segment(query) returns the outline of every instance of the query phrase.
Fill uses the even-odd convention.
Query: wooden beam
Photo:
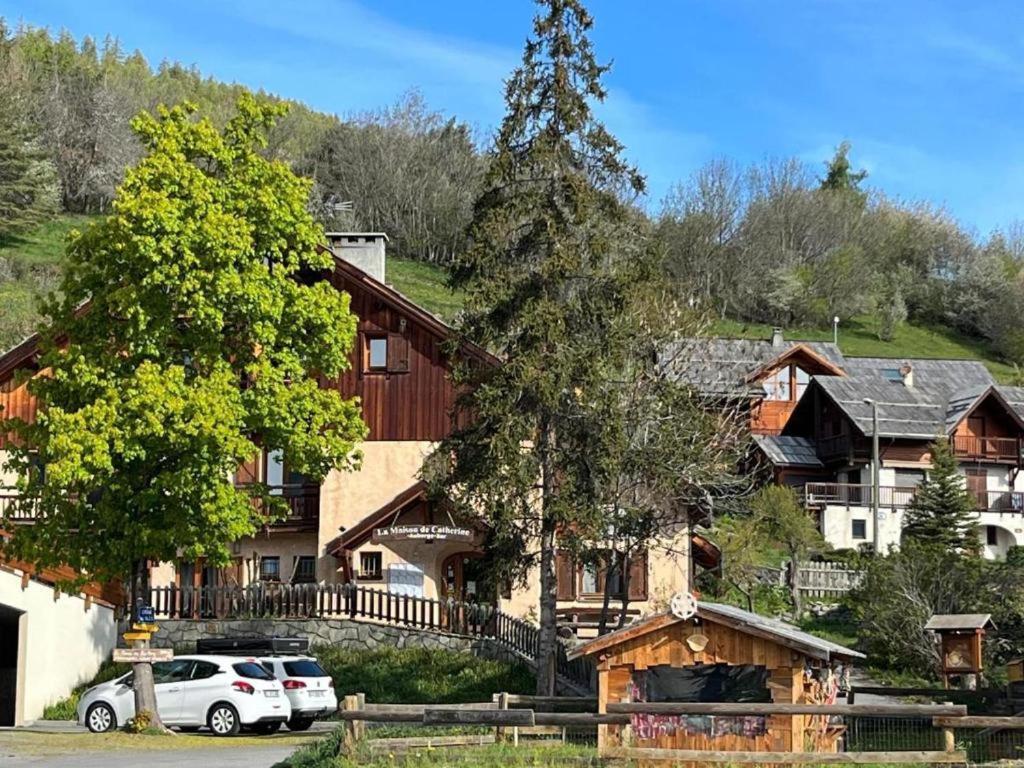
[[[686,715],[728,715],[732,716],[755,715],[845,715],[878,716],[949,717],[960,718],[967,714],[966,705],[876,705],[872,704],[852,705],[832,705],[765,703],[617,703],[609,702],[606,709],[608,713]]]
[[[1024,717],[996,716],[981,716],[949,717],[940,716],[932,718],[933,726],[940,728],[992,728],[1016,730],[1024,729]]]
[[[777,764],[878,764],[911,763],[936,764],[966,763],[966,753],[962,751],[947,752],[937,751],[854,752],[834,753],[798,752],[766,752],[683,750],[647,748],[609,748],[601,752],[601,757],[634,761],[670,761],[674,763]]]
[[[554,713],[536,712],[534,716],[537,725],[568,726],[613,725],[629,725],[631,721],[631,715],[625,714],[569,713]]]
[[[524,709],[512,710],[473,710],[446,708],[442,709],[426,709],[423,716],[423,725],[481,725],[515,727],[520,726],[532,726],[536,724],[533,710]]]

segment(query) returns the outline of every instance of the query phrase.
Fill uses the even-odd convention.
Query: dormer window
[[[805,391],[810,381],[810,373],[796,365],[788,365],[768,375],[762,382],[763,389],[765,393],[765,400],[774,401],[798,401]]]

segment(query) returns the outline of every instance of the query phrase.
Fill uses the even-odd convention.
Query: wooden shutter
[[[410,369],[410,346],[408,338],[399,333],[389,333],[388,338],[387,357],[388,355],[387,368],[389,373],[407,373]]]
[[[556,552],[557,600],[571,600],[575,598],[576,594],[576,568],[570,553],[558,550]]]
[[[648,565],[646,552],[640,553],[635,553],[630,560],[630,572],[629,593],[628,598],[631,600],[648,600]]]
[[[236,471],[235,480],[235,484],[246,484],[258,482],[260,479],[260,471],[263,461],[263,451],[252,457],[241,464]]]

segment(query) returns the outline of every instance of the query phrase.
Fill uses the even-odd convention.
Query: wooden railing
[[[320,487],[316,485],[304,484],[285,484],[267,486],[269,495],[281,498],[287,506],[287,512],[284,518],[278,517],[271,522],[270,526],[290,526],[314,530],[318,527],[320,499]],[[257,509],[264,511],[265,506],[261,498],[254,498],[253,502]],[[243,484],[238,488],[245,488]]]
[[[872,484],[823,483],[807,483],[804,493],[807,504],[813,506],[822,505],[872,507],[873,491]],[[880,486],[879,491],[879,505],[884,508],[899,509],[908,506],[916,492],[916,486]]]
[[[961,435],[954,435],[950,439],[954,454],[959,458],[1005,462],[1020,463],[1022,454],[1022,442],[1019,438],[1007,437],[996,437]]]
[[[526,658],[535,659],[539,648],[539,629],[525,621],[505,614],[486,604],[431,599],[349,584],[290,584],[259,582],[246,586],[190,587],[171,586],[150,588],[149,602],[158,618],[177,619],[290,618],[345,618],[374,621],[401,626],[492,638]],[[557,667],[560,674],[578,685],[591,688],[592,665],[585,659],[568,661],[564,645],[559,641],[557,651]]]
[[[0,491],[0,518],[16,523],[30,523],[38,519],[38,511],[35,504],[24,505],[18,502],[21,498],[16,489],[3,487]]]

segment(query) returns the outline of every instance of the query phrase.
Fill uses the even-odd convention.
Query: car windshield
[[[233,669],[239,676],[252,679],[265,680],[275,680],[274,676],[268,673],[266,669],[259,664],[254,662],[242,662],[231,665]]]
[[[286,674],[291,677],[324,677],[328,676],[325,670],[314,660],[309,659],[307,660],[285,661],[283,665]]]

